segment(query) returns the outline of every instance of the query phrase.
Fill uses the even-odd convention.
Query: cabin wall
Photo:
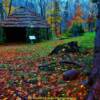
[[[4,43],[6,38],[4,34],[4,30],[1,26],[0,29],[0,43]]]
[[[49,29],[47,28],[22,28],[10,27],[12,28],[8,27],[7,28],[3,27],[5,28],[0,28],[0,43],[29,43],[30,42],[29,37],[29,35],[35,35],[36,37],[36,38],[35,42],[39,42],[47,40],[50,40],[51,36],[50,37]]]
[[[32,35],[36,36],[36,42],[40,42],[45,40],[49,40],[50,39],[49,32],[47,28],[27,28],[27,36],[28,38],[31,34]],[[29,41],[29,40],[28,39],[28,41]]]

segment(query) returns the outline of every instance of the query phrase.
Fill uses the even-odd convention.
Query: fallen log
[[[62,65],[67,64],[71,64],[75,66],[75,65],[79,67],[84,68],[86,66],[76,63],[78,62],[66,61],[68,60],[63,60],[59,62],[61,66]]]
[[[72,53],[79,52],[79,48],[80,48],[78,45],[77,41],[73,41],[71,42],[62,44],[55,47],[49,55],[49,56],[52,55],[62,53],[67,53],[71,52]]]

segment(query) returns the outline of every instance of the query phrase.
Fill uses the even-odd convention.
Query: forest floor
[[[83,36],[77,37],[69,39],[64,40],[48,41],[40,43],[34,44],[11,45],[1,45],[0,48],[0,100],[18,100],[22,99],[23,100],[32,100],[32,98],[37,97],[76,97],[80,100],[83,100],[87,93],[87,89],[83,84],[83,80],[87,80],[88,71],[90,71],[92,66],[93,55],[94,41],[95,37],[95,33],[87,33]],[[72,53],[65,54],[61,54],[49,56],[48,55],[57,45],[70,42],[72,41],[78,41],[79,46],[81,47],[80,50],[82,52],[72,54]],[[63,74],[66,70],[70,70],[71,69],[75,69],[81,72],[77,79],[70,81],[64,81],[63,78]],[[81,67],[76,65],[71,64],[61,65],[60,65],[58,61],[62,59],[67,59],[67,60],[76,62],[80,65],[84,65],[85,67],[83,71],[81,71]],[[38,67],[42,64],[47,64],[47,66],[42,68]],[[49,99],[44,99],[47,100]]]

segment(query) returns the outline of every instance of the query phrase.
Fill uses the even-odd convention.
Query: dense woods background
[[[78,31],[86,31],[84,32],[90,31],[94,31],[95,29],[95,23],[97,10],[97,6],[94,4],[89,0],[57,0],[25,0],[21,0],[20,2],[17,0],[1,0],[0,7],[0,20],[2,20],[6,18],[8,16],[13,13],[13,11],[20,7],[24,7],[39,14],[40,15],[46,20],[47,20],[51,27],[52,32],[56,34],[56,36],[58,36],[62,33],[68,33],[67,35],[73,36],[78,34],[72,34],[70,33],[75,33],[75,31],[77,31],[79,35],[81,33]],[[79,30],[75,28],[78,27],[79,27]]]

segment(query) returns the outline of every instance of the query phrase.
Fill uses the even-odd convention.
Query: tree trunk
[[[0,4],[0,16],[1,14],[0,20],[4,20],[4,15],[3,6],[1,2]]]
[[[8,17],[11,13],[11,9],[12,5],[12,0],[10,0],[9,8]]]
[[[39,0],[39,4],[41,16],[45,19],[46,7],[45,1],[41,0]]]
[[[95,47],[94,58],[94,62],[93,69],[90,76],[89,77],[89,83],[90,89],[89,93],[88,98],[87,100],[100,100],[100,1],[98,0],[96,0],[98,6],[98,10],[97,23],[96,37],[95,42]]]

